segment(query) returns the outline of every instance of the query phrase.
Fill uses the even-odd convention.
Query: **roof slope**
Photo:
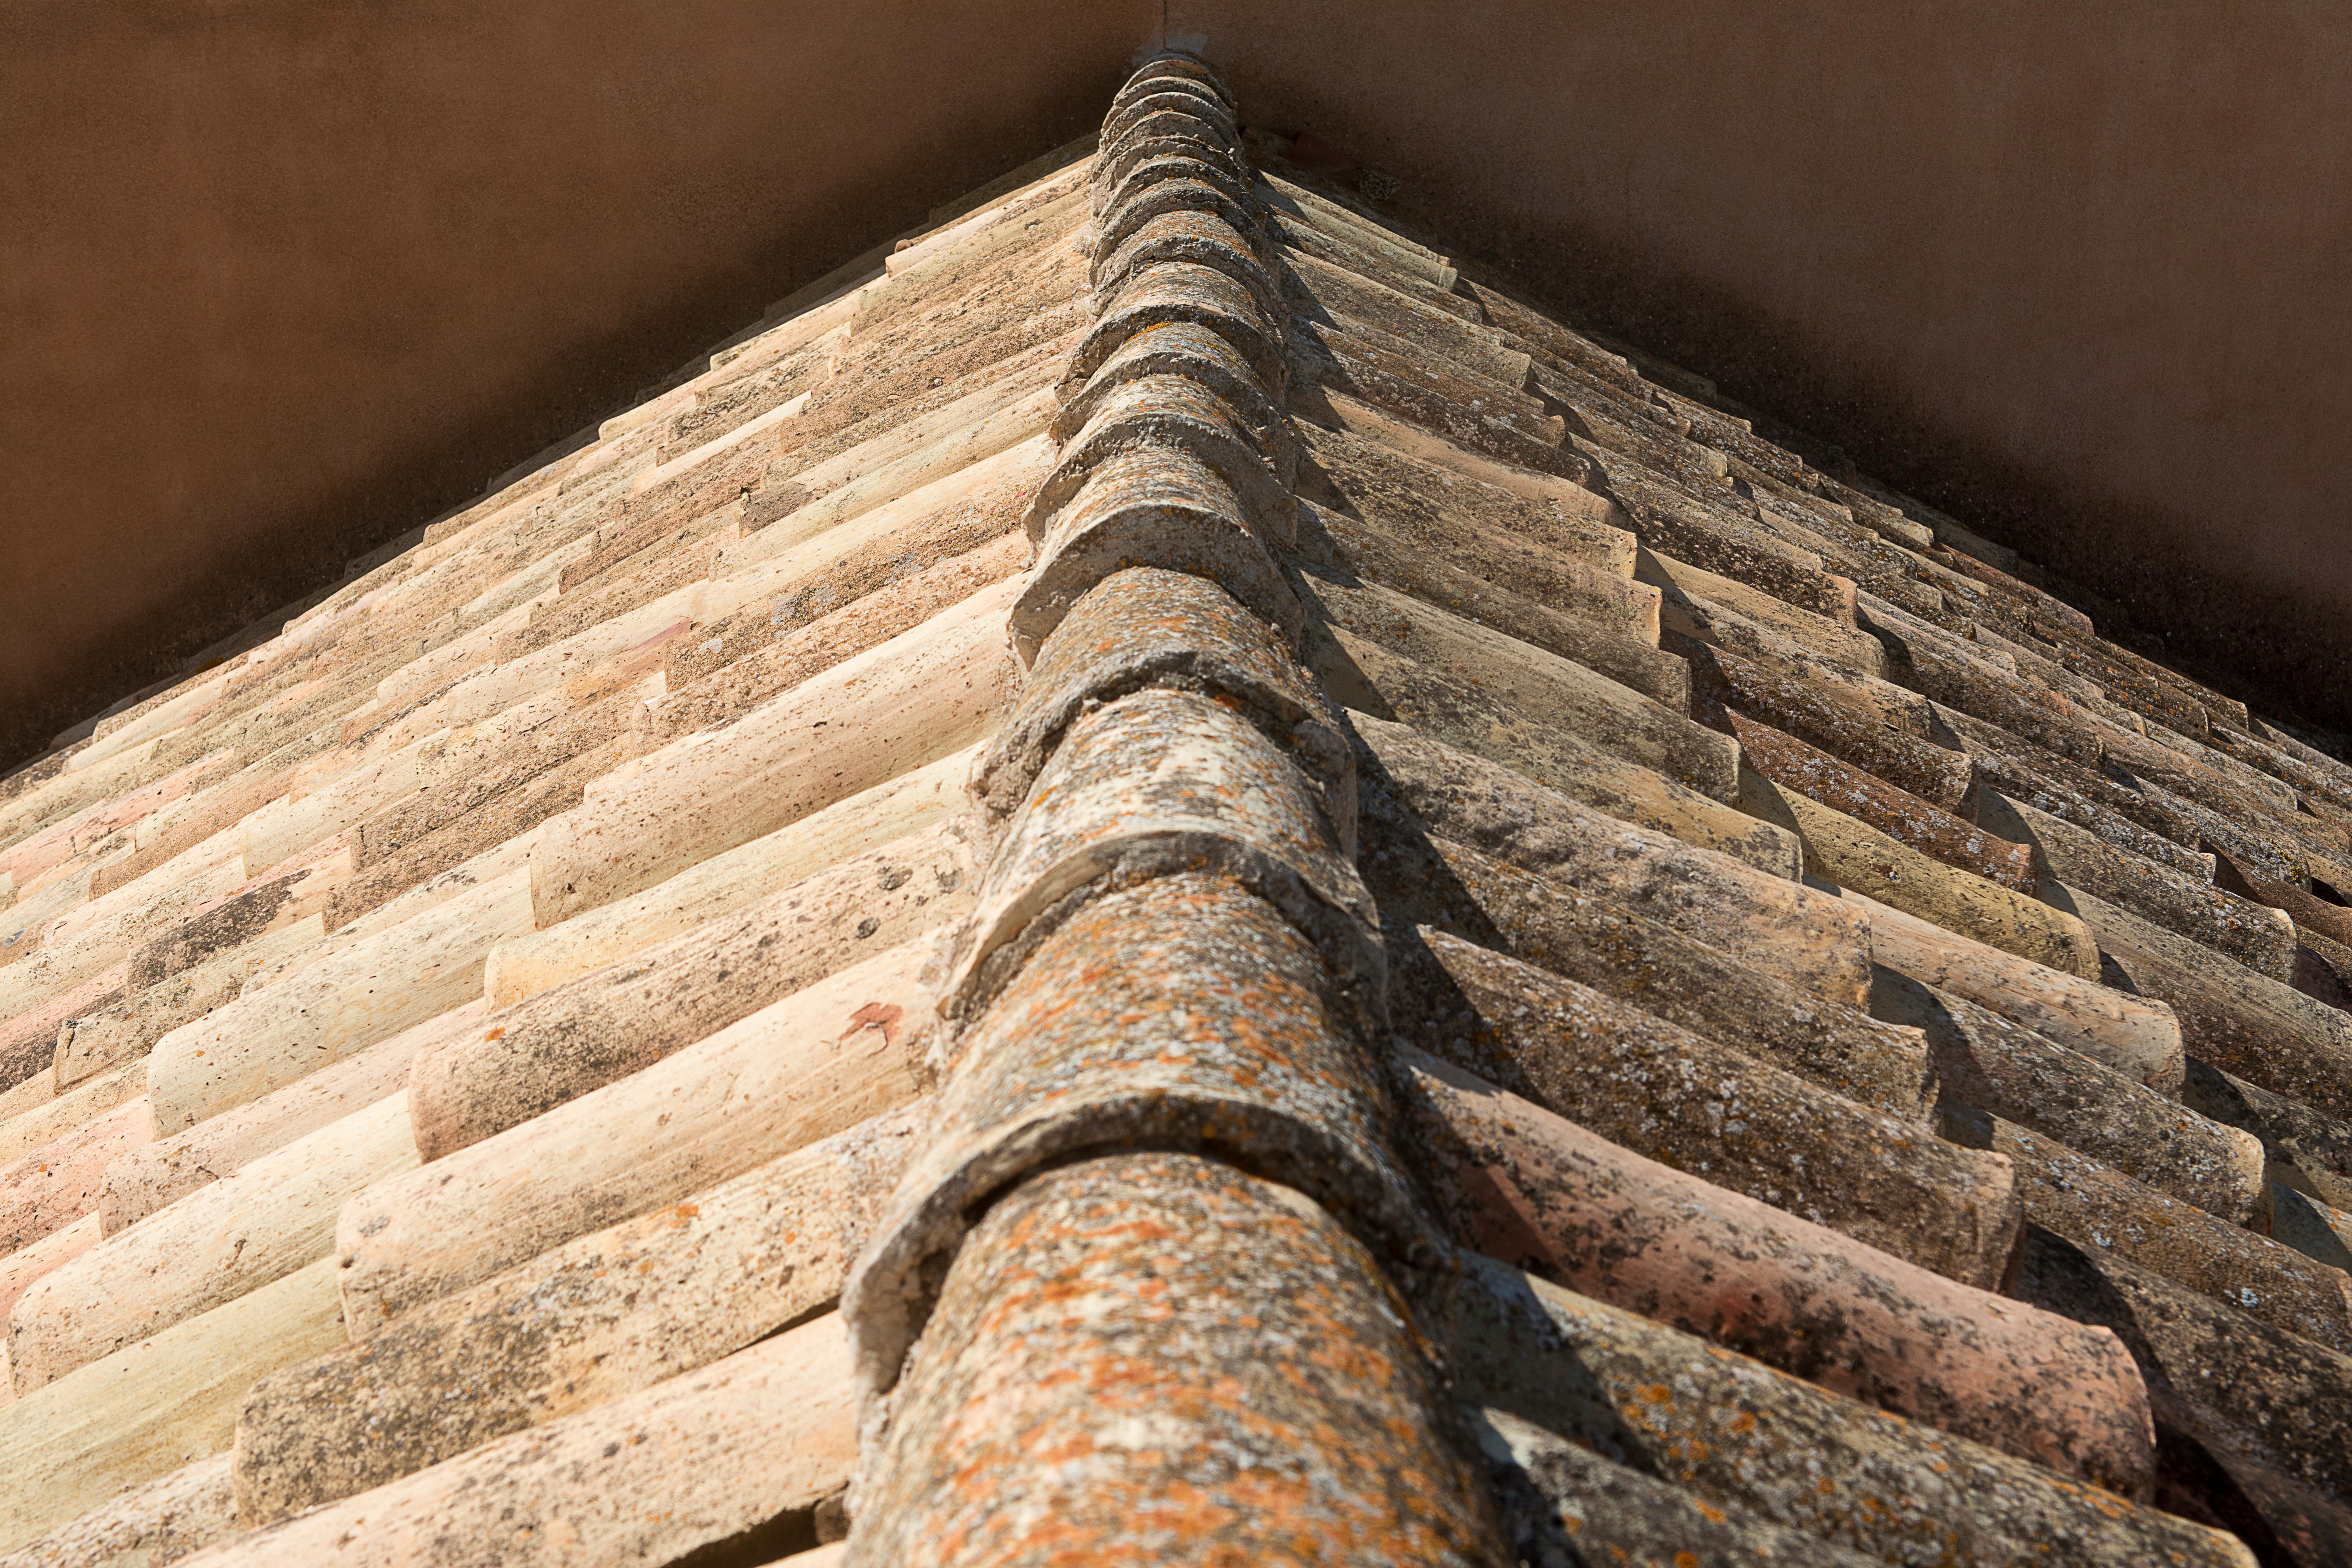
[[[2352,1300],[2352,769],[2230,701],[2112,645],[2011,556],[1859,476],[1825,473],[1685,375],[1586,337],[1244,135],[1214,72],[1178,55],[1141,68],[1092,143],[781,311],[687,382],[355,579],[278,632],[7,781],[0,1044],[1,1563],[2181,1563],[2345,1561]]]

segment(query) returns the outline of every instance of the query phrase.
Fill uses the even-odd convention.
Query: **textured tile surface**
[[[0,1283],[11,1355],[0,1397],[0,1564],[362,1562],[1476,1563],[2328,1564],[2352,1542],[2352,771],[2327,748],[2111,641],[2025,560],[1486,270],[1287,160],[1200,59],[1144,63],[1090,142],[846,275],[572,452],[450,517],[262,640],[0,783]]]

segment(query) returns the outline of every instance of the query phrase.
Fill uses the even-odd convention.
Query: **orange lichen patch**
[[[1013,1561],[1150,1562],[1248,1547],[1261,1562],[1372,1561],[1483,1563],[1486,1518],[1466,1474],[1427,1421],[1430,1371],[1370,1258],[1322,1208],[1297,1194],[1192,1156],[1136,1154],[1088,1161],[1039,1174],[994,1208],[961,1253],[900,1396],[881,1480],[856,1538],[872,1561],[900,1561],[918,1547]],[[1139,1289],[1154,1280],[1170,1288],[1147,1307]]]

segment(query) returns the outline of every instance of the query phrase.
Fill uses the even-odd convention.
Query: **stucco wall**
[[[0,754],[12,754],[480,486],[487,477],[588,421],[794,286],[997,172],[1087,128],[1161,11],[1157,4],[509,0],[495,7],[438,0],[0,0]],[[2352,12],[2248,0],[2170,4],[1601,5],[1170,4],[1172,30],[1204,33],[1255,120],[1344,144],[1404,180],[1401,208],[1676,357],[1843,439],[1863,465],[1907,481],[2183,637],[2351,723],[2352,550],[2338,521],[2352,328]]]

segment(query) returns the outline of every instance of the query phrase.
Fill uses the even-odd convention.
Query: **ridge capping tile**
[[[1083,426],[1068,441],[1032,501],[1032,536],[1045,531],[1044,523],[1083,487],[1092,472],[1109,458],[1150,444],[1179,447],[1213,468],[1231,489],[1258,535],[1286,548],[1296,542],[1297,503],[1277,479],[1254,435],[1218,394],[1182,374],[1162,374],[1126,381],[1101,395]]]
[[[1465,1564],[1500,1560],[1492,1510],[1437,1381],[1443,1359],[1395,1293],[1441,1310],[1443,1243],[1389,1142],[1390,1089],[1374,1049],[1386,973],[1377,912],[1353,866],[1351,785],[1327,702],[1294,662],[1306,616],[1268,547],[1292,543],[1295,510],[1266,518],[1248,492],[1287,485],[1253,440],[1240,493],[1210,458],[1289,385],[1281,316],[1225,270],[1171,255],[1121,268],[1058,389],[1066,405],[1139,335],[1188,323],[1217,333],[1239,357],[1196,355],[1210,375],[1151,404],[1182,363],[1143,369],[1133,353],[1077,418],[1055,424],[1083,481],[1048,486],[1030,521],[1040,555],[1011,625],[1028,678],[1014,724],[975,786],[1004,825],[942,1000],[934,1126],[842,1291],[857,1357],[862,1441],[847,1562],[879,1568],[950,1532],[1006,1560],[1083,1534],[1138,1552],[1136,1510],[1104,1500],[1161,1498],[1176,1463],[1189,1483],[1255,1447],[1227,1394],[1184,1392],[1238,1363],[1192,1347],[1255,1331],[1220,1306],[1233,1281],[1263,1277],[1253,1300],[1317,1304],[1318,1324],[1342,1324],[1354,1358],[1284,1376],[1245,1403],[1313,1439],[1244,1463],[1253,1535],[1275,1529],[1307,1554]],[[1189,205],[1262,237],[1245,165],[1218,115],[1141,113],[1097,163],[1097,260],[1157,217]],[[1006,1425],[986,1384],[1045,1337],[1076,1338],[1051,1364],[1132,1357],[1120,1321],[1147,1294],[1159,1427],[1147,1454],[1129,1445],[1040,1448],[1042,1436],[1115,1395],[1065,1377],[1023,1379],[1033,1415]],[[1034,1279],[1063,1269],[1097,1307],[1024,1328]],[[1209,137],[1244,179],[1232,193],[1212,162],[1153,155],[1164,121]],[[1117,1168],[1111,1231],[1071,1221],[1099,1173]],[[1161,76],[1206,69],[1147,64],[1113,103],[1114,118]],[[1295,1513],[1289,1478],[1323,1473],[1309,1513]],[[1210,1271],[1163,1301],[1169,1266]],[[1161,1215],[1176,1247],[1132,1223],[1138,1207]],[[1097,435],[1139,424],[1094,459]],[[1156,589],[1170,602],[1143,637]]]
[[[1233,225],[1216,214],[1189,209],[1159,212],[1127,232],[1115,250],[1100,252],[1089,273],[1098,301],[1115,299],[1131,276],[1150,266],[1171,261],[1191,262],[1221,270],[1249,289],[1269,317],[1280,311],[1280,299],[1275,284]]]
[[[1158,875],[1212,871],[1244,884],[1315,941],[1344,986],[1372,1003],[1383,987],[1385,963],[1376,909],[1341,847],[1305,773],[1244,718],[1209,697],[1153,687],[1117,699],[1077,718],[1039,774],[989,868],[942,1008],[951,1018],[976,1016],[1045,926],[1066,922],[1076,903]]]
[[[1126,342],[1154,327],[1180,321],[1197,323],[1223,336],[1249,363],[1269,397],[1278,399],[1288,382],[1288,368],[1279,333],[1249,289],[1217,269],[1191,262],[1162,262],[1136,276],[1087,330],[1060,384],[1059,395],[1066,402]]]
[[[1183,78],[1150,79],[1139,84],[1148,90],[1121,97],[1103,122],[1097,136],[1116,141],[1133,125],[1158,112],[1176,110],[1210,122],[1230,142],[1238,139],[1239,130],[1233,106],[1213,89],[1197,81]]]
[[[1171,213],[1192,211],[1216,217],[1237,232],[1251,235],[1255,245],[1261,227],[1246,199],[1245,188],[1226,170],[1185,150],[1166,150],[1130,169],[1118,188],[1106,199],[1096,241],[1098,253],[1108,258],[1152,220]]]
[[[987,742],[971,772],[970,792],[991,814],[1007,818],[1019,809],[1061,738],[1089,707],[1147,687],[1170,686],[1240,702],[1283,733],[1298,761],[1318,779],[1323,808],[1347,854],[1354,853],[1356,805],[1354,763],[1339,712],[1318,684],[1307,678],[1266,626],[1208,579],[1153,565],[1114,573],[1084,596],[1042,646],[1014,710]]]
[[[1204,89],[1220,103],[1231,109],[1235,101],[1224,78],[1195,52],[1171,47],[1160,51],[1137,68],[1112,98],[1111,114],[1161,89],[1155,85],[1169,78]]]
[[[1105,578],[1131,565],[1155,563],[1209,578],[1279,630],[1291,648],[1298,646],[1307,615],[1241,502],[1214,469],[1184,447],[1155,446],[1129,447],[1106,458],[1052,521],[1038,545],[1037,560],[1009,616],[1015,651],[1025,665],[1075,605]]]
[[[1135,112],[1125,125],[1105,141],[1091,174],[1097,217],[1105,215],[1130,173],[1142,164],[1166,156],[1197,158],[1247,189],[1247,168],[1229,153],[1231,119],[1218,119],[1188,107],[1171,107]]]
[[[1162,374],[1183,374],[1218,395],[1252,432],[1278,479],[1286,488],[1296,478],[1298,449],[1286,414],[1269,395],[1247,361],[1227,338],[1198,321],[1174,321],[1147,330],[1125,341],[1063,405],[1048,429],[1056,445],[1066,445],[1092,415],[1095,406],[1116,388],[1130,380]]]
[[[990,1208],[946,1279],[937,1319],[913,1358],[897,1417],[859,1480],[846,1563],[1090,1562],[1108,1568],[1219,1560],[1414,1564],[1423,1568],[1488,1568],[1506,1561],[1489,1505],[1420,1333],[1376,1261],[1314,1198],[1260,1175],[1185,1152],[1133,1150],[1053,1167]]]
[[[1213,870],[1161,878],[1100,897],[1055,929],[960,1040],[933,1117],[930,1142],[917,1155],[843,1296],[858,1326],[860,1384],[874,1395],[887,1392],[928,1312],[926,1260],[958,1249],[970,1215],[1033,1171],[1086,1150],[1197,1148],[1316,1197],[1396,1266],[1418,1272],[1434,1259],[1437,1237],[1388,1143],[1378,1072],[1352,1025],[1353,1001],[1324,971],[1311,944],[1265,901]]]

